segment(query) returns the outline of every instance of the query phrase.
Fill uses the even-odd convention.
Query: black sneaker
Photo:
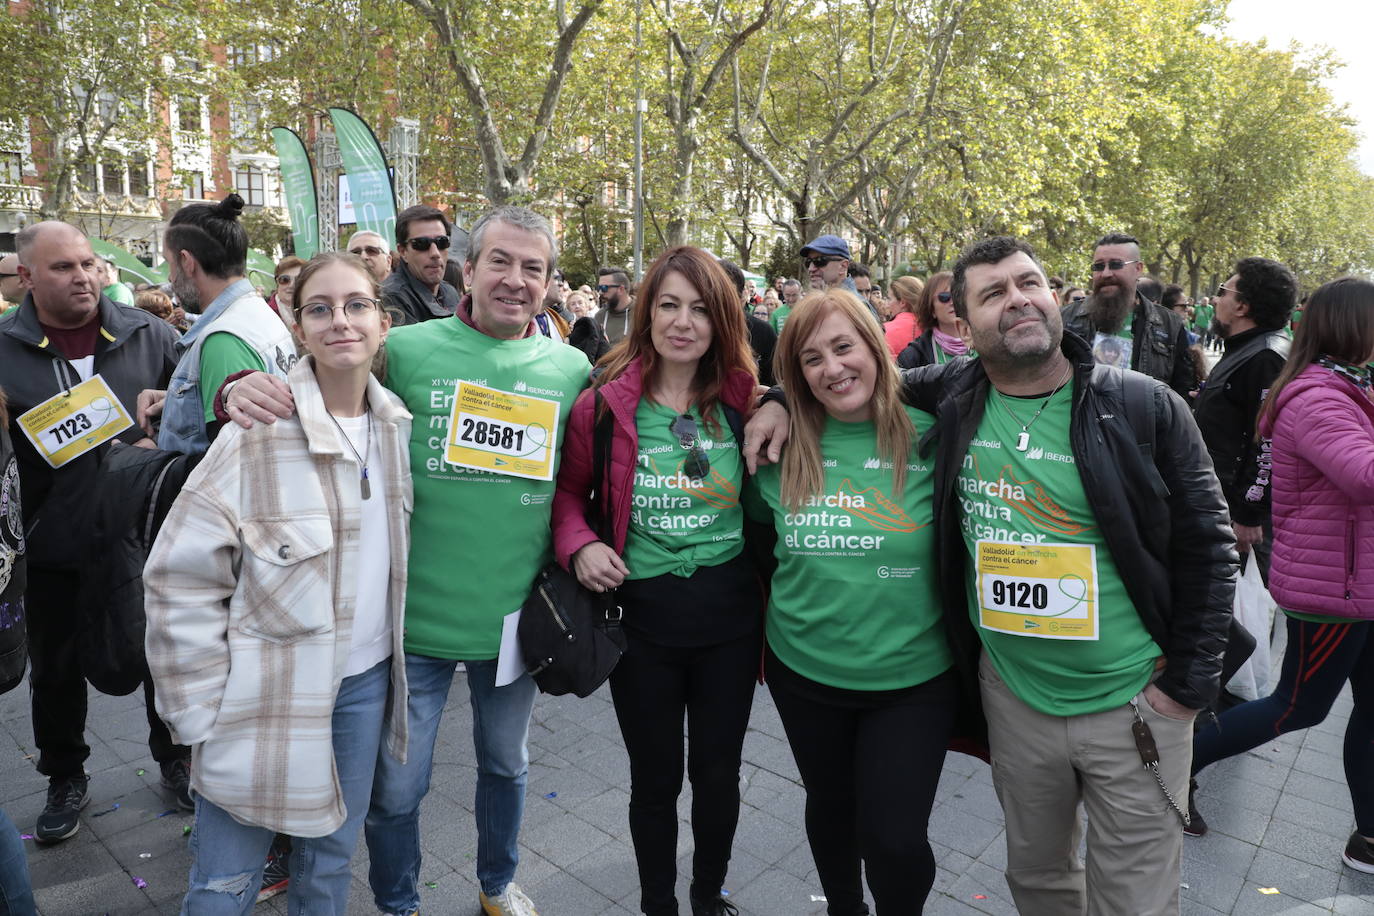
[[[279,834],[274,839],[269,851],[263,874],[263,879],[257,897],[259,903],[285,892],[289,884],[289,860],[291,848],[289,837]]]
[[[1186,836],[1195,837],[1201,837],[1207,834],[1208,828],[1205,820],[1198,810],[1196,803],[1198,788],[1197,782],[1194,778],[1190,782],[1188,802],[1189,816],[1189,823],[1183,827],[1183,832]]]
[[[78,832],[80,827],[79,812],[89,802],[88,785],[88,776],[84,775],[67,778],[50,778],[45,808],[38,818],[35,830],[35,841],[41,844],[54,844],[70,838]]]
[[[179,758],[161,764],[161,784],[171,792],[178,808],[185,812],[194,812],[195,806],[190,787],[190,760],[186,758]]]
[[[689,894],[692,916],[738,916],[739,910],[734,904],[724,899],[719,891],[709,896],[698,896],[694,885],[690,890]]]
[[[1354,869],[1363,873],[1374,874],[1374,847],[1357,831],[1352,834],[1342,857],[1345,864]]]

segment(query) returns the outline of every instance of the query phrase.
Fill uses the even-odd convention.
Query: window
[[[235,169],[233,173],[233,180],[235,189],[249,206],[263,206],[265,202],[265,194],[264,175],[263,171],[255,167],[250,166],[239,169]]]
[[[20,152],[0,151],[0,183],[7,184],[20,184],[22,180],[22,156]]]
[[[243,144],[256,148],[260,139],[259,134],[262,111],[260,104],[253,100],[249,100],[244,102],[231,104],[230,115],[230,127],[233,138]]]
[[[93,192],[98,191],[96,167],[94,160],[88,160],[74,167],[74,178],[80,190]]]
[[[101,187],[103,192],[108,195],[124,195],[124,167],[121,161],[111,156],[107,156],[102,162],[102,176]]]
[[[181,131],[196,132],[201,130],[201,111],[200,100],[195,97],[183,96],[178,99],[178,126]]]
[[[133,196],[149,196],[148,158],[142,154],[135,154],[130,157],[129,164],[129,193]]]
[[[250,66],[258,62],[258,50],[256,45],[250,43],[242,45],[231,45],[227,50],[230,62],[233,67],[239,67]]]
[[[204,176],[202,172],[196,171],[186,173],[186,178],[182,196],[187,199],[198,200],[204,199]]]

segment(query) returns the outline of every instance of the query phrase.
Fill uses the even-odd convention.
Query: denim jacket
[[[215,333],[230,333],[242,340],[258,353],[267,372],[285,380],[297,357],[290,333],[272,309],[258,296],[246,278],[240,278],[221,292],[177,344],[179,362],[168,387],[158,440],[159,448],[189,454],[202,453],[209,447],[200,382],[200,356],[205,340]]]

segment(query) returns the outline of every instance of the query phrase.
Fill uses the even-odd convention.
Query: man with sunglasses
[[[1163,381],[1186,399],[1194,384],[1194,369],[1188,350],[1187,332],[1180,317],[1138,291],[1144,269],[1138,240],[1123,233],[1111,233],[1100,239],[1094,247],[1091,269],[1091,296],[1082,302],[1065,306],[1061,312],[1064,326],[1092,344],[1095,352],[1121,354],[1122,361],[1129,350],[1129,368]]]
[[[374,279],[380,284],[384,283],[392,271],[391,260],[386,241],[381,235],[370,230],[361,230],[353,233],[346,246],[346,250],[361,259]]]
[[[18,254],[6,254],[0,261],[0,313],[12,306],[18,305],[24,297],[24,286],[18,272]]]
[[[450,244],[451,224],[440,210],[426,205],[416,205],[403,210],[397,215],[395,232],[399,254],[394,269],[381,284],[381,303],[392,315],[394,325],[415,324],[432,319],[453,316],[460,298],[457,288],[443,281]]]
[[[860,292],[851,273],[855,269],[861,271],[864,278],[868,278],[868,271],[860,265],[851,266],[852,256],[847,242],[837,235],[827,234],[818,237],[800,249],[800,256],[805,264],[812,290],[825,290],[835,288],[843,288],[854,294],[867,306],[875,321],[879,321],[878,314],[864,294]]]
[[[615,345],[628,334],[631,317],[632,297],[629,290],[629,280],[625,272],[617,268],[601,268],[598,272],[597,293],[602,307],[595,315],[595,322],[602,330],[611,346]]]

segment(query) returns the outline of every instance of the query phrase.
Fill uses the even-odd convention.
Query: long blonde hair
[[[784,505],[795,512],[808,497],[822,494],[825,478],[819,442],[827,420],[827,412],[813,392],[802,371],[801,351],[823,322],[832,314],[840,314],[852,324],[862,345],[868,349],[877,368],[871,405],[879,455],[891,463],[893,470],[892,498],[898,498],[905,485],[907,459],[916,431],[900,399],[900,380],[880,328],[860,300],[844,289],[811,292],[793,307],[779,339],[774,356],[775,373],[788,394],[790,413],[790,438],[781,463],[781,498]]]

